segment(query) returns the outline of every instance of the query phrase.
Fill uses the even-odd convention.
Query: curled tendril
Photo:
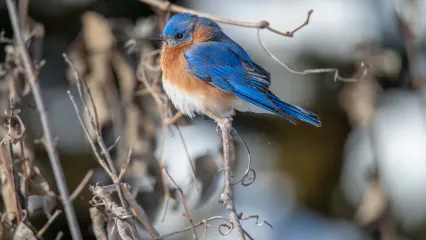
[[[248,146],[246,142],[236,130],[235,128],[232,128],[232,132],[236,134],[238,138],[242,141],[247,151],[248,157],[248,162],[247,167],[242,178],[236,182],[235,183],[231,183],[231,185],[235,185],[240,183],[244,186],[248,186],[252,184],[255,180],[256,178],[256,174],[255,170],[251,168],[251,154]],[[222,138],[221,134],[219,130],[219,128],[217,125],[216,130],[216,131],[219,137]],[[217,171],[219,172],[223,170],[223,168],[221,168]]]
[[[228,235],[234,228],[234,224],[231,222],[227,220],[225,220],[229,222],[227,223],[223,223],[219,225],[218,230],[221,235],[224,236]]]
[[[22,120],[18,115],[15,115],[10,118],[13,119],[17,121],[19,125],[20,132],[16,135],[10,134],[9,137],[14,140],[18,140],[22,138],[26,130],[25,126]]]
[[[257,220],[255,222],[256,226],[262,226],[266,224],[267,225],[272,229],[273,229],[273,226],[269,223],[266,221],[259,222],[259,216],[257,215],[252,215],[245,217],[242,216],[242,212],[239,217],[240,220],[246,220],[253,219]]]
[[[26,130],[25,126],[22,120],[19,116],[20,110],[13,107],[13,99],[11,99],[10,107],[4,111],[4,115],[9,119],[8,130],[9,130],[7,136],[2,141],[9,139],[14,141],[15,142],[21,139],[23,136]],[[12,124],[13,119],[17,123],[19,127],[13,127]],[[15,131],[11,130],[13,129],[18,129],[14,135]]]
[[[250,185],[254,182],[256,178],[256,174],[255,170],[251,168],[247,168],[243,176],[238,182],[232,183],[232,185],[235,185],[241,183],[241,185],[245,186],[249,186]]]
[[[232,132],[241,140],[245,147],[247,151],[248,159],[248,164],[244,174],[242,178],[238,181],[234,183],[231,184],[234,185],[241,183],[244,186],[248,186],[252,184],[255,181],[256,177],[256,172],[251,167],[251,154],[248,146],[246,142],[236,130],[235,128],[232,128]]]

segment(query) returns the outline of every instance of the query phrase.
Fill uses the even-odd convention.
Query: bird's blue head
[[[213,21],[207,18],[201,17],[196,16],[198,15],[187,13],[180,13],[182,14],[177,14],[171,17],[164,28],[163,33],[156,37],[150,38],[153,40],[158,40],[165,41],[169,47],[175,47],[183,45],[190,43],[194,40],[194,33],[201,26],[208,27],[209,31],[212,37],[216,32],[221,32],[221,27]]]

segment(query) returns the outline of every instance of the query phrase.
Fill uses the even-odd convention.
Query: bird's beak
[[[155,41],[164,41],[166,40],[164,36],[161,34],[153,36],[152,37],[148,39],[150,40]]]

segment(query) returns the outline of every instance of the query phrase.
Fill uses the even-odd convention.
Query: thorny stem
[[[192,13],[202,17],[206,17],[218,22],[233,25],[250,28],[267,29],[272,32],[284,36],[289,37],[293,37],[295,33],[309,23],[310,17],[314,10],[309,10],[305,22],[300,25],[293,30],[284,32],[271,27],[270,26],[269,22],[265,21],[255,22],[240,21],[232,19],[224,18],[220,17],[210,14],[197,11],[172,4],[168,1],[148,0],[138,0],[144,3],[155,7],[164,11],[170,11],[178,13]]]
[[[74,208],[69,197],[69,191],[65,179],[63,171],[58,154],[55,148],[52,134],[42,98],[40,87],[37,81],[34,69],[21,32],[14,3],[12,0],[6,0],[6,3],[8,11],[15,37],[20,49],[21,56],[28,80],[30,84],[35,102],[39,113],[44,136],[45,147],[49,157],[50,162],[52,166],[55,179],[58,187],[70,230],[73,239],[82,239],[82,238]]]

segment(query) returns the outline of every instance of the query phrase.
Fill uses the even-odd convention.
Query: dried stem
[[[8,213],[13,213],[13,218],[9,218],[9,220],[13,219],[16,217],[17,222],[19,223],[20,221],[20,212],[18,197],[16,196],[19,192],[16,192],[14,177],[13,178],[14,173],[12,172],[11,165],[13,165],[11,158],[9,156],[8,158],[4,155],[3,146],[0,145],[0,157],[4,170],[5,171],[1,174],[5,174],[5,180],[1,182],[3,184],[2,188],[4,188],[2,192],[3,192],[3,199],[5,206],[5,211]]]
[[[234,227],[232,222],[228,219],[222,216],[216,216],[205,219],[198,223],[193,226],[194,227],[205,226],[205,232],[207,231],[208,223],[215,220],[222,220],[228,223],[226,224],[224,223],[219,225],[219,233],[224,236],[229,234],[230,232]],[[156,240],[169,237],[177,234],[182,233],[187,231],[192,230],[192,226],[190,227],[184,228],[184,229],[173,232],[166,234],[154,239],[155,240]],[[226,228],[226,231],[223,231],[222,228]]]
[[[259,42],[265,52],[275,61],[285,68],[290,72],[294,74],[303,75],[311,74],[326,73],[335,73],[334,77],[334,81],[338,80],[344,82],[355,82],[359,80],[360,79],[364,79],[367,74],[367,69],[369,66],[364,64],[364,62],[361,62],[361,68],[363,68],[363,72],[361,78],[345,78],[340,76],[339,74],[339,70],[336,68],[311,69],[307,69],[302,71],[295,70],[290,67],[286,64],[280,60],[269,50],[261,39],[260,34],[260,30],[259,28],[257,34],[258,40]]]
[[[94,171],[93,170],[89,170],[86,174],[85,176],[77,187],[73,192],[70,197],[71,199],[71,201],[74,201],[76,199],[83,189],[87,184],[93,175]],[[55,221],[57,217],[59,217],[63,210],[57,209],[54,213],[48,220],[45,224],[38,232],[36,236],[39,238],[45,233],[50,225]]]
[[[244,27],[253,28],[263,29],[267,29],[272,32],[284,36],[289,37],[293,37],[295,33],[305,26],[309,23],[310,17],[314,10],[309,10],[305,22],[300,25],[293,30],[284,32],[278,30],[271,27],[270,26],[269,22],[265,21],[265,20],[257,22],[238,21],[238,20],[231,19],[219,17],[214,15],[197,11],[172,4],[168,1],[146,0],[139,0],[139,1],[157,8],[163,11],[169,11],[179,13],[192,13],[202,17],[206,17],[211,19],[217,22]]]
[[[173,184],[178,192],[185,210],[185,216],[188,220],[189,221],[192,228],[193,236],[194,239],[197,239],[197,237],[195,229],[193,223],[192,217],[190,214],[185,198],[182,190],[177,184],[171,176],[169,172],[168,172],[166,168],[163,168],[162,171],[166,174],[169,179]]]
[[[140,57],[140,62],[138,70],[138,78],[144,85],[147,90],[151,95],[155,101],[158,109],[159,109],[162,122],[162,136],[160,160],[161,176],[164,194],[164,204],[161,216],[162,222],[165,218],[170,201],[174,200],[171,195],[169,187],[166,182],[166,176],[170,180],[177,190],[178,192],[185,210],[185,216],[188,220],[190,224],[193,231],[193,238],[197,240],[197,236],[193,225],[193,221],[191,216],[182,190],[174,180],[167,170],[165,164],[164,165],[165,157],[166,139],[168,126],[183,116],[182,114],[177,114],[171,118],[167,118],[167,111],[169,108],[167,97],[155,91],[153,86],[149,83],[145,73],[145,69],[148,65],[146,64],[148,56],[153,56],[161,52],[156,50],[145,55]],[[184,145],[185,152],[187,155],[190,166],[193,174],[192,176],[196,185],[197,190],[199,190],[196,180],[195,173],[195,169],[193,165],[185,143],[179,128],[177,127],[178,132],[181,139]],[[162,68],[149,67],[155,71],[160,71]]]
[[[124,187],[126,188],[123,188],[123,192],[126,199],[129,203],[131,209],[133,213],[137,218],[141,224],[145,227],[151,236],[152,238],[156,238],[156,239],[160,236],[158,232],[155,229],[149,220],[144,210],[136,201],[131,194],[128,188]]]
[[[15,167],[14,161],[15,161],[13,149],[13,143],[14,145],[13,139],[21,139],[25,131],[24,127],[23,128],[20,135],[19,133],[17,137],[11,137],[9,140],[9,161],[8,166],[5,166],[8,171],[11,182],[10,183],[13,190],[14,200],[15,200],[18,212],[17,213],[17,221],[20,222],[22,215],[22,208],[20,198],[19,178],[18,173]],[[8,127],[13,136],[16,131],[13,126],[12,119],[21,119],[16,116],[16,112],[15,112],[13,99],[10,99],[9,111],[5,111],[8,118]],[[21,126],[24,126],[21,121],[19,121]]]
[[[69,191],[65,179],[63,171],[58,154],[55,148],[52,134],[42,98],[42,96],[38,82],[36,80],[35,72],[21,32],[20,28],[14,3],[12,0],[6,0],[6,3],[9,15],[16,40],[19,46],[21,56],[27,77],[27,79],[30,83],[34,99],[39,113],[44,136],[44,144],[49,157],[49,158],[60,194],[66,215],[71,234],[74,239],[82,239],[74,208],[69,197]]]
[[[73,71],[76,78],[78,91],[79,93],[80,99],[83,104],[90,121],[91,126],[96,136],[96,140],[99,150],[98,149],[93,141],[89,132],[83,121],[79,110],[70,91],[67,92],[73,104],[80,122],[92,147],[94,153],[98,160],[98,161],[105,170],[112,180],[116,188],[121,204],[126,211],[129,216],[130,214],[127,202],[124,197],[122,188],[115,164],[114,163],[101,135],[100,127],[97,121],[97,109],[94,103],[93,98],[91,95],[90,89],[78,71],[66,55],[67,54],[62,54],[65,60],[69,66]],[[133,217],[130,217],[129,223],[131,232],[134,239],[139,239]],[[89,99],[93,107],[93,114],[89,109],[83,95],[83,91],[84,89],[85,94],[89,96]],[[83,89],[81,89],[82,84],[83,85]],[[120,221],[116,222],[120,224]]]
[[[221,118],[209,111],[205,111],[206,115],[216,121],[221,131],[223,145],[224,157],[224,165],[223,169],[224,173],[224,191],[221,195],[221,200],[228,211],[232,222],[234,226],[237,230],[239,240],[245,239],[245,232],[241,225],[238,213],[237,213],[235,205],[232,187],[232,182],[230,156],[230,132],[232,128],[231,121],[225,118]]]

